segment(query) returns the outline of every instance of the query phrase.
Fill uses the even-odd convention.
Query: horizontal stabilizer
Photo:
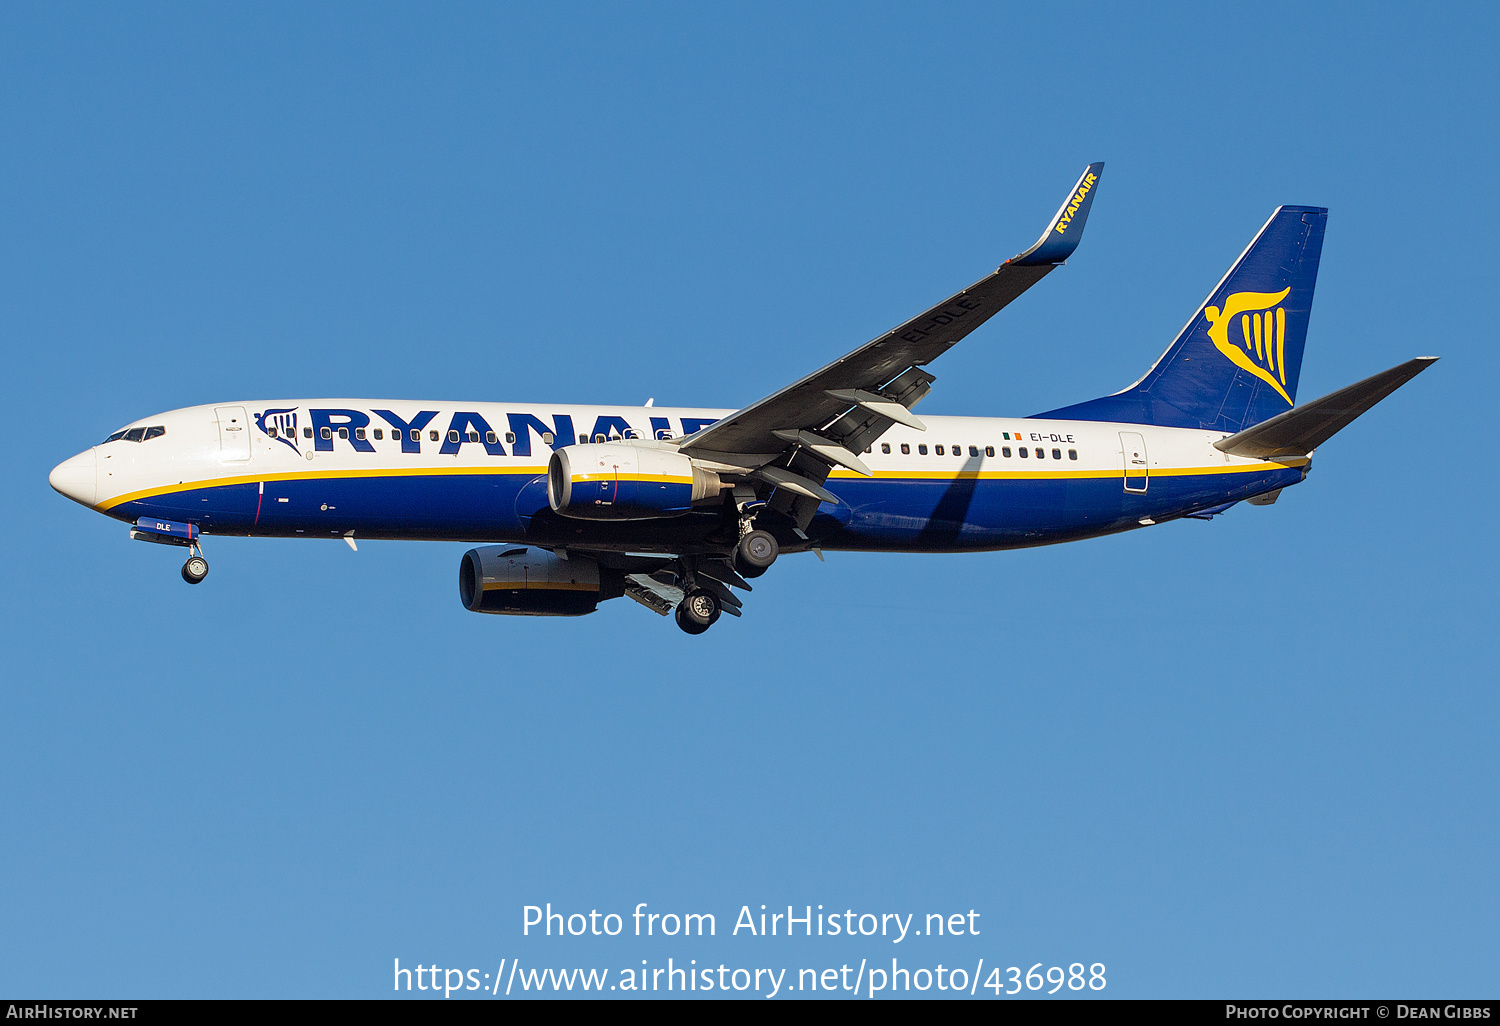
[[[1215,443],[1220,450],[1234,455],[1257,458],[1298,457],[1306,456],[1351,422],[1434,362],[1437,357],[1421,357],[1406,362],[1323,397],[1287,411]]]

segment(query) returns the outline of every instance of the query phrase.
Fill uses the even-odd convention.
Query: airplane
[[[1308,475],[1315,449],[1437,359],[1421,356],[1298,407],[1295,400],[1328,209],[1284,205],[1275,211],[1142,379],[1111,395],[1025,417],[918,417],[912,410],[934,385],[930,363],[1066,261],[1078,247],[1102,174],[1103,162],[1089,165],[1035,243],[974,284],[802,379],[737,411],[717,409],[320,399],[227,402],[170,411],[133,422],[53,469],[48,481],[62,495],[129,525],[132,539],[186,548],[182,579],[199,584],[209,572],[201,541],[207,535],[294,538],[443,540],[479,543],[460,559],[459,592],[464,607],[479,613],[572,616],[594,612],[601,601],[624,596],[700,635],[724,614],[743,615],[742,593],[786,551],[962,552],[1004,550],[1091,538],[1187,518],[1209,520],[1237,504],[1268,505]]]

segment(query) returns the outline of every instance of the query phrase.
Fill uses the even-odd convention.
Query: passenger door
[[[1120,432],[1124,465],[1124,491],[1135,493],[1145,493],[1148,487],[1149,476],[1146,446],[1143,435],[1137,432]]]
[[[242,406],[216,408],[222,457],[227,461],[245,461],[250,459],[250,437],[246,412]]]

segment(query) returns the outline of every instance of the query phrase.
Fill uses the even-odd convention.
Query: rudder
[[[1041,418],[1107,421],[1236,432],[1289,410],[1294,404],[1327,217],[1326,207],[1285,206],[1278,208],[1161,357],[1139,382],[1113,395],[1036,415]]]

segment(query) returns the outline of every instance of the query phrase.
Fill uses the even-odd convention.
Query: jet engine
[[[471,611],[496,614],[550,616],[575,616],[594,612],[599,601],[624,594],[624,578],[619,573],[601,568],[595,560],[582,556],[561,557],[544,549],[497,545],[476,548],[466,552],[461,561],[459,580],[461,601]]]
[[[553,511],[568,517],[593,520],[631,520],[676,516],[690,512],[693,502],[717,496],[723,487],[717,474],[697,467],[690,458],[674,450],[643,445],[617,442],[573,445],[556,450],[550,458],[548,477],[548,500]]]

